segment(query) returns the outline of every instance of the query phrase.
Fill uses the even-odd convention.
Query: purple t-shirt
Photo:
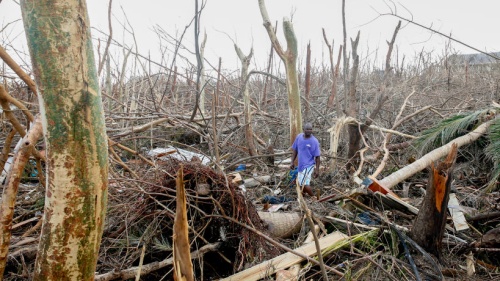
[[[309,138],[305,138],[303,133],[300,133],[296,138],[292,146],[295,151],[297,151],[298,163],[298,171],[302,171],[306,168],[312,165],[315,165],[315,157],[320,156],[319,142],[312,134]]]

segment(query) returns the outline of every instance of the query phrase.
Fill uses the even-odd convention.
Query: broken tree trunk
[[[411,238],[430,253],[434,254],[439,260],[447,215],[447,208],[449,197],[449,192],[452,180],[452,168],[456,158],[457,152],[457,145],[453,144],[450,152],[445,160],[437,165],[431,164],[431,170],[426,195],[417,217],[411,231]]]
[[[184,185],[183,166],[178,171],[176,181],[176,189],[177,193],[176,197],[176,214],[174,222],[173,247],[174,280],[183,281],[194,281],[193,267],[190,254],[190,245],[188,231],[188,224],[186,202],[186,194]]]

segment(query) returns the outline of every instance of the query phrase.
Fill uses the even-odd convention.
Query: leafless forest
[[[486,150],[492,142],[487,130],[430,160],[421,168],[413,168],[415,163],[449,141],[420,147],[423,133],[435,129],[444,120],[473,115],[478,119],[464,128],[457,125],[452,140],[468,134],[496,117],[500,92],[500,65],[493,54],[460,55],[450,47],[442,54],[423,51],[410,58],[396,51],[398,26],[379,52],[388,53],[384,69],[358,54],[356,37],[348,38],[346,46],[331,43],[325,33],[325,43],[330,51],[330,61],[312,62],[306,57],[298,57],[297,67],[302,122],[311,122],[321,146],[321,174],[313,182],[316,198],[299,196],[298,187],[288,182],[291,132],[287,71],[272,45],[253,47],[269,49],[268,65],[263,69],[255,69],[250,62],[245,74],[241,69],[228,70],[218,62],[203,60],[203,37],[200,33],[198,50],[192,46],[185,46],[182,37],[173,37],[157,29],[162,45],[172,45],[162,62],[122,46],[110,37],[101,37],[95,50],[108,138],[110,167],[107,211],[95,280],[173,280],[174,262],[173,250],[174,220],[183,209],[179,202],[179,186],[185,188],[185,210],[192,270],[197,280],[500,280],[500,235],[499,228],[500,208],[494,151]],[[21,176],[17,192],[4,280],[29,280],[37,253],[45,196],[45,145],[39,139]],[[41,114],[30,62],[17,60],[16,50],[0,45],[2,126],[0,131],[2,179],[6,187],[12,162],[18,152],[16,145],[31,128],[34,116]],[[188,48],[197,54],[198,61],[187,61],[175,52],[180,48]],[[402,179],[388,180],[405,167],[413,170]],[[243,65],[252,53],[245,55],[234,45]],[[438,206],[439,196],[441,187],[445,205]],[[445,181],[437,184],[440,175]]]

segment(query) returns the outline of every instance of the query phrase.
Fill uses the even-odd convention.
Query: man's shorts
[[[309,186],[310,184],[312,175],[315,168],[315,167],[316,166],[312,165],[308,167],[307,167],[303,170],[298,172],[297,181],[298,179],[298,184],[301,186]]]

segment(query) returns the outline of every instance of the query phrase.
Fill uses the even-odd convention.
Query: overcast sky
[[[500,6],[499,0],[481,0],[472,2],[463,0],[402,0],[393,2],[378,0],[347,0],[346,7],[347,37],[355,37],[358,30],[362,32],[358,53],[376,66],[382,66],[387,47],[385,41],[390,39],[398,19],[392,16],[379,16],[379,13],[389,13],[395,6],[399,15],[410,18],[423,25],[430,27],[484,51],[492,52],[500,50],[500,38],[498,31],[500,20],[498,13]],[[201,17],[201,29],[206,31],[208,37],[205,56],[212,64],[216,65],[220,56],[225,68],[234,69],[238,68],[238,60],[234,50],[233,39],[246,55],[253,45],[254,51],[253,68],[263,69],[269,52],[270,42],[262,22],[257,0],[208,0]],[[131,36],[124,31],[125,15],[134,30],[138,49],[140,53],[159,59],[160,42],[152,27],[159,26],[173,37],[179,37],[194,15],[194,1],[164,0],[113,0],[113,37],[130,46],[134,44]],[[311,43],[313,60],[316,65],[323,63],[328,64],[328,53],[322,37],[322,28],[325,28],[329,40],[335,39],[334,49],[336,53],[342,40],[342,0],[267,0],[266,3],[271,22],[279,21],[278,34],[283,46],[286,48],[281,26],[284,17],[291,18],[299,44],[299,56],[304,60],[307,42]],[[407,61],[422,50],[436,54],[443,54],[447,39],[426,30],[404,22],[396,42],[400,58],[405,54]],[[0,4],[0,30],[5,29],[0,36],[0,44],[10,49],[26,50],[22,22],[14,20],[21,19],[20,9],[15,0],[3,0]],[[107,14],[108,0],[87,0],[91,26],[108,33]],[[183,41],[187,48],[194,50],[192,25],[187,31]],[[475,51],[455,43],[450,46],[463,53],[474,53]],[[105,37],[93,30],[93,37]]]

